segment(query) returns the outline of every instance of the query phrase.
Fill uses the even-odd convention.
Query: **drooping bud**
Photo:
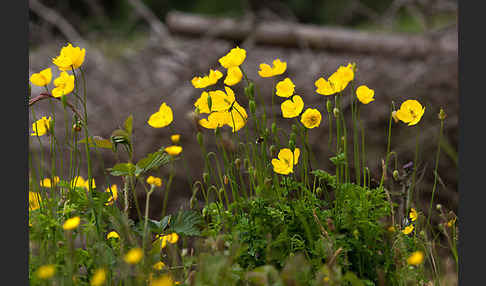
[[[225,174],[223,177],[223,181],[225,185],[228,185],[229,181],[228,176]]]
[[[197,200],[193,195],[190,200],[190,208],[193,209],[195,208],[197,201]]]
[[[236,169],[239,170],[241,166],[241,160],[242,159],[236,158],[234,162]]]
[[[291,139],[290,139],[288,143],[289,143],[289,147],[291,151],[292,149],[292,153],[295,149],[295,141]]]
[[[394,170],[392,174],[393,174],[393,178],[397,181],[399,178],[399,174],[398,170]]]
[[[296,124],[292,124],[291,129],[292,127],[292,131],[295,133],[298,133],[298,126]]]
[[[321,187],[317,187],[316,190],[316,192],[317,196],[321,196],[323,191],[322,192],[322,188]]]
[[[331,113],[332,111],[332,103],[330,99],[329,98],[326,102],[326,106],[328,113]]]
[[[254,114],[255,114],[256,110],[256,105],[254,100],[250,100],[249,103],[249,108],[251,113]]]
[[[275,157],[277,153],[276,150],[277,152],[276,148],[277,149],[275,145],[271,145],[269,149],[270,153],[270,154],[271,157]]]
[[[203,182],[206,184],[208,184],[210,175],[209,174],[208,172],[204,172],[203,175]]]
[[[272,183],[272,178],[268,177],[267,176],[264,180],[264,184],[267,186],[270,186]]]
[[[291,140],[295,141],[296,139],[296,133],[292,132],[290,134],[290,140]]]
[[[273,135],[275,135],[277,131],[277,126],[275,122],[273,122],[271,126],[271,130]]]
[[[250,82],[247,87],[244,88],[245,95],[250,99],[254,99],[254,86],[253,82]]]

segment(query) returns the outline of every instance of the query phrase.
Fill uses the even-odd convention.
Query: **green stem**
[[[408,212],[410,206],[410,202],[414,192],[416,180],[416,174],[418,162],[419,142],[419,138],[420,130],[418,130],[416,134],[416,144],[414,160],[413,164],[412,183],[411,187],[408,190],[407,196],[406,207],[405,211]]]
[[[432,207],[434,199],[435,192],[437,184],[437,176],[438,178],[437,172],[439,161],[441,145],[440,143],[442,139],[443,133],[444,120],[441,120],[440,129],[438,140],[438,146],[436,156],[435,166],[434,173],[434,181],[431,198],[428,215],[427,224],[431,223],[430,222],[430,219],[432,215]]]
[[[393,117],[391,112],[390,114],[388,131],[387,146],[387,148],[385,160],[385,164],[384,168],[382,172],[382,175],[380,183],[380,188],[382,187],[384,182],[385,176],[387,170],[389,157],[390,152],[391,138],[391,129]]]

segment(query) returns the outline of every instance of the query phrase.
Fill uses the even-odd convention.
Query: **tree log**
[[[166,18],[166,23],[171,33],[178,33],[196,36],[196,35],[242,41],[250,35],[254,36],[257,44],[293,47],[304,46],[315,49],[324,49],[330,51],[344,53],[375,54],[404,58],[423,58],[440,53],[457,54],[457,41],[443,40],[440,36],[432,34],[426,35],[414,35],[391,33],[384,33],[360,31],[337,27],[328,27],[281,22],[262,22],[254,25],[251,21],[195,15],[178,12],[169,12]]]

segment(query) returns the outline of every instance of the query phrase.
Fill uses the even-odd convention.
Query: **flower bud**
[[[267,176],[264,180],[264,184],[267,186],[270,186],[272,183],[272,178],[268,177]]]
[[[275,145],[271,145],[269,149],[270,153],[271,158],[272,157],[275,157],[276,155],[276,150],[277,152],[276,148],[277,149]]]
[[[397,116],[396,115],[396,111],[393,111],[392,114],[392,118],[393,118],[395,123],[398,123],[399,120]]]
[[[209,178],[210,176],[208,172],[204,172],[203,175],[203,182],[206,184],[208,184]]]
[[[245,158],[243,162],[243,167],[245,168],[249,168],[249,159],[247,158]]]
[[[197,201],[197,199],[193,196],[192,198],[191,196],[190,203],[190,208],[193,209],[195,208]]]
[[[250,100],[249,103],[249,108],[251,113],[254,114],[255,114],[256,110],[256,105],[254,100]]]
[[[223,177],[223,181],[225,185],[228,185],[229,181],[228,177],[226,176],[228,175],[224,175]]]
[[[275,135],[277,131],[277,126],[275,122],[273,122],[271,126],[272,135],[273,133]]]
[[[234,162],[236,169],[239,170],[241,166],[241,160],[242,159],[236,158]]]
[[[292,153],[295,149],[295,141],[291,139],[290,139],[288,143],[289,143],[289,147],[292,151]]]
[[[398,170],[394,170],[393,173],[393,178],[396,180],[400,179],[399,178],[399,174]]]
[[[292,131],[295,133],[298,133],[298,126],[296,124],[292,124],[291,129],[292,127]]]
[[[203,146],[203,136],[201,132],[197,132],[197,141],[200,146]]]
[[[338,118],[340,112],[338,108],[334,108],[333,111],[334,117],[337,118]]]
[[[295,141],[296,139],[296,133],[292,132],[290,134],[290,140]]]
[[[250,82],[247,87],[244,88],[245,95],[250,99],[253,99],[254,97],[254,84],[251,82]]]
[[[72,129],[74,130],[72,131],[79,132],[81,131],[81,124],[78,124],[81,122],[76,122],[75,124],[74,122]]]
[[[444,120],[447,116],[447,115],[443,109],[441,108],[439,113],[438,116],[438,117],[440,120]]]
[[[441,210],[442,209],[442,205],[441,204],[437,204],[436,207],[437,210]]]
[[[317,196],[321,196],[323,192],[321,187],[317,187],[319,188],[316,188],[316,192]]]
[[[332,103],[330,99],[329,98],[326,102],[326,106],[328,113],[331,113],[332,111]]]

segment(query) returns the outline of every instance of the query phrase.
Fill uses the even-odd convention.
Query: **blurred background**
[[[392,125],[391,149],[397,153],[399,172],[404,173],[403,165],[413,161],[416,132],[420,132],[420,161],[418,166],[417,207],[427,213],[434,177],[433,173],[440,120],[436,117],[441,107],[447,112],[438,174],[439,178],[437,202],[457,213],[458,199],[457,187],[458,101],[458,64],[457,1],[439,0],[288,0],[284,1],[264,0],[194,0],[190,1],[146,0],[29,0],[29,75],[50,66],[57,78],[57,70],[51,60],[67,42],[86,49],[85,67],[88,85],[88,111],[91,134],[107,138],[131,113],[134,117],[135,160],[170,144],[169,135],[181,133],[182,159],[177,161],[176,174],[169,197],[169,211],[188,207],[191,194],[191,181],[202,178],[203,161],[196,139],[198,128],[191,115],[194,103],[201,91],[192,87],[190,80],[220,66],[217,60],[237,45],[247,50],[247,58],[242,67],[269,103],[274,80],[260,78],[257,73],[259,63],[270,63],[277,57],[289,64],[286,74],[296,84],[296,94],[302,95],[306,107],[318,108],[324,116],[320,127],[309,132],[312,150],[317,157],[318,168],[330,171],[334,170],[329,159],[334,153],[328,149],[328,123],[324,97],[315,93],[314,81],[322,75],[326,78],[340,66],[354,61],[357,65],[356,85],[365,84],[375,90],[375,102],[363,107],[361,115],[365,125],[368,163],[373,178],[379,181],[386,149],[388,122],[392,100],[397,108],[405,99],[416,99],[426,106],[425,115],[417,127],[411,128],[401,123]],[[152,129],[146,122],[164,100],[174,110],[174,121],[168,128]],[[95,163],[96,185],[107,187],[103,170],[117,163],[111,151],[101,150]],[[163,194],[153,194],[152,216],[157,219],[160,215]],[[35,106],[37,117],[46,115],[52,110],[47,101],[39,101]],[[234,88],[243,106],[248,107],[241,83]],[[278,105],[276,111],[280,126],[289,128],[293,121],[282,119]],[[400,190],[400,183],[392,182],[390,166],[387,181],[392,189]],[[350,115],[350,101],[348,96],[343,98],[344,113]],[[201,130],[215,151],[211,130]],[[59,138],[63,136],[64,120],[58,120]],[[54,111],[62,119],[63,109],[60,104],[54,106]],[[167,178],[167,170],[161,169],[156,175]],[[29,148],[34,151],[39,150],[39,144],[33,143]],[[43,91],[32,87],[32,97]],[[109,182],[121,185],[114,176]],[[145,199],[141,188],[140,199]]]

